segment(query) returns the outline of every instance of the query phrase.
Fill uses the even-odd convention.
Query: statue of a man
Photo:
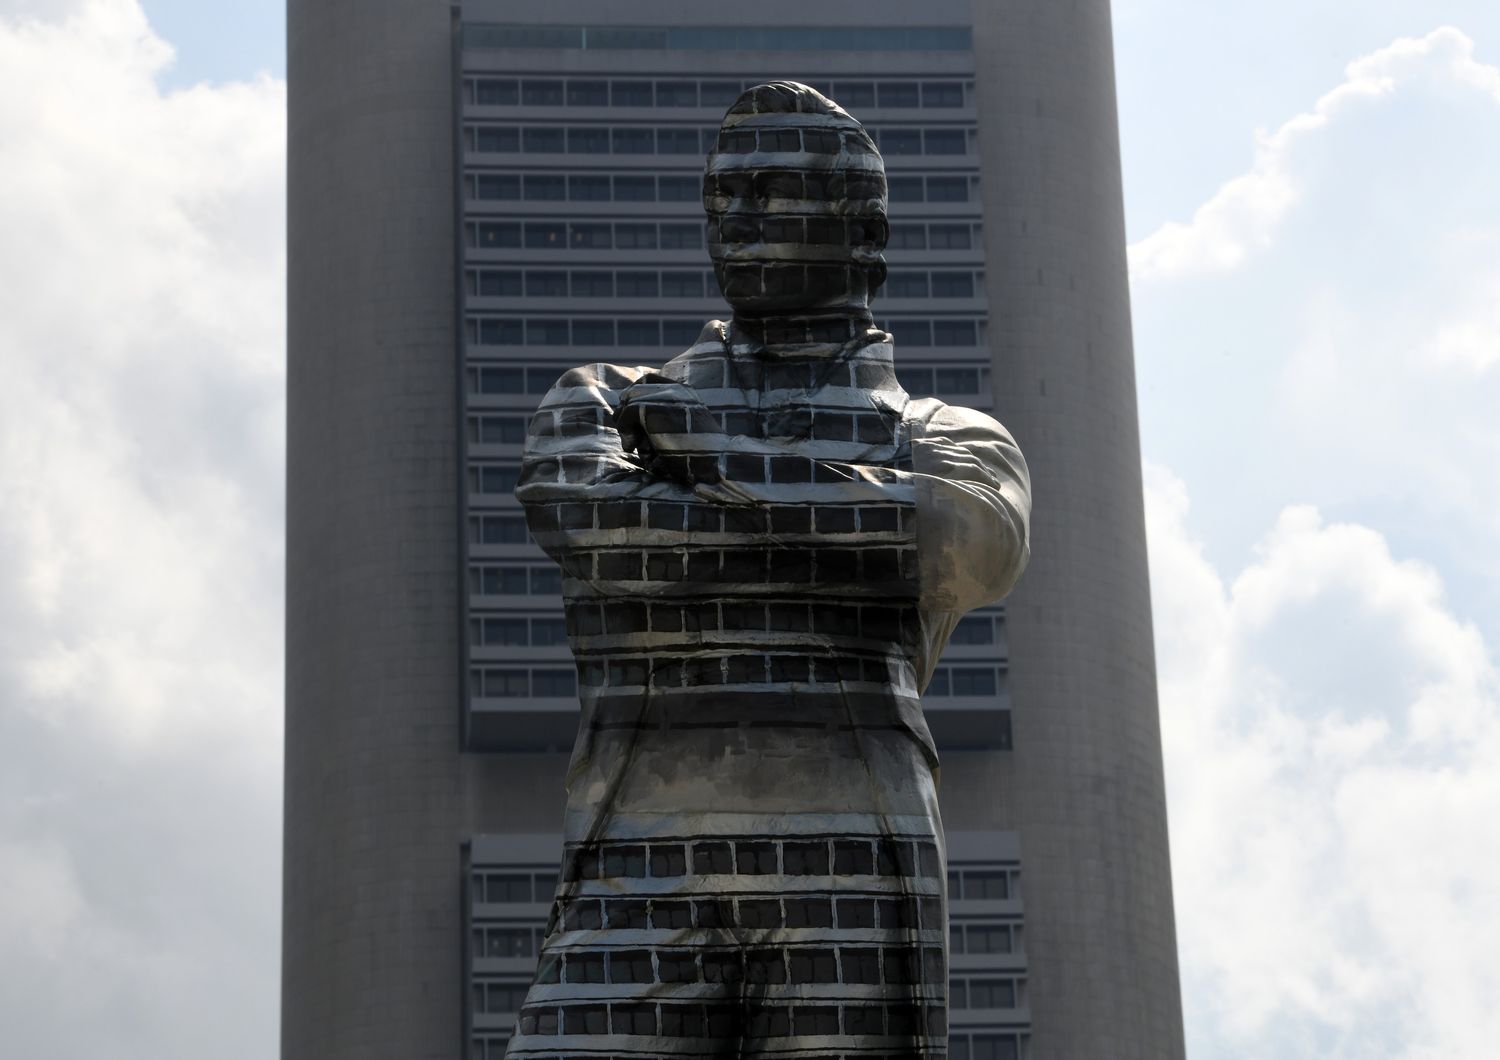
[[[946,1054],[945,857],[935,786],[937,759],[918,698],[959,616],[1008,592],[1028,560],[1029,476],[1012,436],[988,415],[906,395],[893,373],[891,336],[874,328],[868,302],[885,278],[886,185],[881,157],[860,124],[830,100],[802,84],[779,82],[748,89],[729,110],[704,177],[710,251],[733,320],[709,322],[694,346],[659,369],[593,364],[564,374],[533,419],[518,493],[535,539],[563,567],[568,630],[580,673],[582,720],[569,772],[564,873],[537,974],[509,1048],[509,1057],[828,1055],[937,1056]]]

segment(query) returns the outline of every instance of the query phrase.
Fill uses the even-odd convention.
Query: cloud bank
[[[268,80],[162,94],[155,79],[172,57],[133,0],[84,0],[75,4],[11,3],[0,9],[0,284],[7,297],[0,323],[0,483],[0,922],[0,1016],[9,1056],[268,1056],[276,1047],[279,824],[284,85]]]

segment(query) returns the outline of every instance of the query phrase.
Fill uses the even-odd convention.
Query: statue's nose
[[[720,224],[720,232],[721,242],[730,243],[751,243],[760,241],[761,232],[759,220],[755,217],[731,214],[722,217]],[[737,204],[743,200],[735,200]]]

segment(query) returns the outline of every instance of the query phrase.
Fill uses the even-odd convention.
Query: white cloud
[[[1208,562],[1190,530],[1187,487],[1161,468],[1150,468],[1147,498],[1179,927],[1192,1051],[1197,1055],[1443,1058],[1487,1057],[1500,1034],[1500,964],[1500,848],[1490,841],[1500,812],[1500,686],[1490,646],[1449,608],[1440,578],[1426,565],[1394,557],[1382,536],[1367,527],[1326,522],[1308,506],[1286,509],[1240,573],[1226,579]]]
[[[1355,108],[1388,98],[1410,84],[1425,80],[1449,80],[1500,104],[1500,69],[1474,59],[1474,41],[1454,27],[1442,27],[1420,38],[1403,38],[1348,65],[1345,81],[1321,97],[1310,110],[1294,116],[1273,132],[1258,134],[1253,168],[1223,185],[1217,193],[1195,211],[1190,222],[1169,222],[1130,247],[1131,275],[1137,285],[1178,277],[1232,270],[1254,254],[1270,246],[1281,223],[1305,195],[1307,179],[1298,171],[1298,151],[1306,142]]]
[[[81,0],[75,3],[9,3],[0,8],[0,281],[7,300],[0,322],[0,482],[0,890],[0,1013],[8,1055],[265,1056],[275,1051],[280,739],[280,487],[283,423],[284,85],[269,79],[163,94],[156,81],[172,50],[153,34],[136,0]]]

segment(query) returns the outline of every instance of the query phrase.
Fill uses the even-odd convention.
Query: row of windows
[[[467,294],[478,297],[663,298],[718,298],[720,290],[712,270],[599,270],[485,269],[466,270]],[[881,293],[890,297],[937,298],[973,298],[982,281],[982,274],[971,270],[926,271],[918,269],[896,271],[889,276]]]
[[[606,927],[612,929],[674,931],[695,928],[707,930],[739,927],[759,931],[814,928],[850,930],[888,929],[890,933],[916,931],[921,924],[934,931],[941,929],[941,904],[935,899],[919,900],[865,897],[831,899],[825,896],[745,896],[732,899],[727,897],[689,901],[668,899],[569,900],[560,904],[560,921],[565,931],[596,931]]]
[[[517,545],[527,543],[530,539],[524,518],[516,515],[506,515],[485,514],[470,517],[468,522],[470,543],[480,545]]]
[[[746,154],[757,152],[840,154],[841,135],[833,130],[809,129],[740,129],[721,132],[718,128],[585,125],[503,125],[477,124],[464,128],[465,150],[475,154],[704,155],[716,148],[723,153]],[[955,128],[867,127],[866,131],[884,156],[957,156],[970,154],[975,133],[972,129]],[[844,150],[857,150],[859,145],[851,134],[841,139]]]
[[[500,667],[476,666],[470,670],[470,690],[472,695],[481,698],[515,699],[572,697],[577,695],[576,671],[551,668],[537,669],[515,666]],[[994,697],[1004,685],[1004,669],[996,666],[955,666],[938,666],[924,695],[928,698],[973,697]],[[499,624],[505,620],[476,620],[487,629],[494,622],[497,636],[501,635]],[[747,679],[764,684],[764,673],[758,672]]]
[[[727,108],[747,88],[759,83],[736,80],[679,80],[519,79],[478,77],[466,79],[466,102],[482,106],[695,107]],[[942,109],[963,107],[966,87],[962,81],[841,81],[808,83],[846,108]]]
[[[679,250],[704,248],[704,226],[698,223],[616,222],[586,222],[536,221],[523,224],[515,221],[479,221],[465,225],[469,248],[481,249],[522,248],[544,250],[578,249],[597,250],[624,249],[662,249]]]
[[[948,873],[948,895],[951,900],[985,901],[1006,900],[1019,897],[1020,868],[953,868]]]
[[[1023,928],[1017,923],[966,922],[949,924],[949,952],[955,954],[1001,954],[1020,953],[1022,946]]]
[[[887,26],[843,25],[818,27],[722,26],[549,26],[467,22],[462,27],[462,47],[470,49],[684,50],[697,53],[727,50],[758,51],[972,51],[972,30],[966,26]]]
[[[589,349],[604,346],[665,346],[680,350],[695,344],[703,328],[702,320],[595,317],[559,318],[520,318],[470,315],[465,319],[465,336],[470,345],[502,347],[513,346],[574,346]],[[882,320],[879,325],[892,333],[898,343],[908,347],[977,347],[986,340],[985,321],[973,319],[921,319],[900,318]],[[510,366],[470,367],[471,393],[516,394],[524,391],[497,382],[499,372],[519,370]],[[940,392],[960,394],[980,392],[974,368],[943,368],[944,378],[954,380],[954,387]],[[544,383],[534,380],[542,389],[523,392],[544,393],[559,376],[554,375]],[[900,379],[916,378],[903,366],[896,371]]]
[[[1013,1009],[1024,999],[1024,980],[1013,978],[952,978],[949,983],[948,1005],[952,1009]],[[493,1015],[519,1013],[528,993],[529,985],[526,981],[498,980],[476,982],[472,988],[472,1003],[475,1013]],[[587,971],[596,971],[600,978],[578,978],[577,982],[604,982],[603,955],[587,955],[600,965]],[[868,964],[870,951],[858,951],[858,958],[852,949],[849,953],[851,965],[856,959]],[[844,981],[857,983],[866,981],[860,976],[863,969],[850,968],[853,977]],[[583,969],[584,961],[579,960],[580,973],[588,975]]]
[[[469,573],[469,589],[471,594],[482,595],[529,595],[556,596],[561,594],[561,570],[556,566],[550,563],[519,566],[480,565],[471,567]]]
[[[475,667],[470,670],[470,695],[481,698],[572,698],[577,696],[576,672],[568,669],[539,669]]]
[[[523,223],[519,221],[472,221],[465,225],[466,245],[473,249],[487,250],[523,248],[540,250],[699,249],[703,247],[704,228],[702,224],[677,222],[571,222],[538,220]],[[980,226],[974,222],[892,223],[886,249],[968,250],[980,244]]]
[[[484,172],[471,172],[465,179],[469,199],[487,201],[698,202],[702,199],[702,184],[698,176],[635,174],[586,174]],[[979,178],[972,176],[887,176],[888,197],[891,202],[969,202]]]
[[[949,643],[956,645],[987,645],[996,643],[1003,634],[1004,618],[993,615],[981,613],[967,615],[958,622],[950,636]]]
[[[686,875],[689,860],[685,844],[626,845],[579,852],[572,875],[578,878],[674,878]],[[474,902],[489,904],[535,904],[552,902],[559,878],[554,871],[479,870],[471,875],[471,896]],[[826,875],[831,866],[846,875],[857,874],[854,870],[864,868],[867,875],[874,872],[876,856],[866,844],[844,843],[830,855],[826,841],[782,843],[780,872],[791,875]],[[772,844],[748,840],[731,847],[730,842],[696,844],[691,861],[695,872],[722,875],[739,872],[760,876],[759,867],[775,873],[775,852],[764,849]],[[954,866],[947,872],[947,891],[950,901],[1006,900],[1019,896],[1020,868]],[[880,867],[894,874],[903,856],[899,850],[892,852],[880,848]],[[935,868],[935,849],[918,847],[917,856],[930,863],[923,868]],[[911,861],[909,850],[903,859]]]
[[[1023,1043],[1026,1039],[1022,1034],[953,1034],[949,1035],[947,1060],[1024,1060]]]
[[[689,1002],[666,1003],[598,1002],[591,1004],[544,1003],[522,1009],[516,1024],[522,1035],[625,1035],[655,1037],[724,1039],[740,1036],[756,1040],[781,1037],[838,1035],[877,1036],[907,1037],[917,1035],[940,1037],[946,1034],[946,1011],[935,1005],[850,1003],[838,1004],[775,1004],[760,1002],[748,1005]]]
[[[470,644],[475,647],[553,647],[567,644],[565,621],[560,617],[523,617],[487,615],[469,618]]]

